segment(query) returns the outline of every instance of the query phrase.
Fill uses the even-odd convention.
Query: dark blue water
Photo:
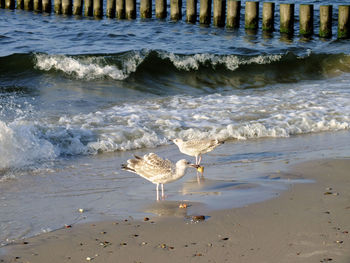
[[[337,40],[337,7],[345,1],[309,1],[315,8],[315,34],[310,39],[299,36],[298,14],[300,1],[295,1],[295,34],[288,37],[279,33],[279,4],[288,1],[276,1],[275,32],[267,34],[260,29],[254,34],[244,31],[244,1],[241,12],[241,27],[237,30],[187,23],[183,20],[176,22],[154,19],[142,20],[138,17],[134,20],[99,19],[0,9],[0,243],[54,229],[65,224],[85,219],[96,220],[107,215],[120,216],[139,215],[142,205],[154,201],[154,186],[142,179],[119,169],[120,165],[133,155],[154,151],[174,161],[183,157],[169,141],[177,137],[184,139],[208,137],[228,141],[224,148],[209,156],[204,162],[209,179],[203,188],[191,179],[177,182],[170,186],[168,199],[201,201],[212,207],[219,202],[230,208],[271,197],[276,189],[285,189],[285,182],[262,180],[271,169],[275,169],[286,160],[299,160],[299,156],[315,156],[319,153],[332,156],[343,156],[347,146],[336,139],[331,147],[320,134],[347,138],[350,125],[350,40]],[[319,5],[334,4],[333,36],[330,40],[318,38]],[[87,208],[84,215],[76,214],[77,208]],[[231,186],[242,183],[248,186],[240,189]],[[306,140],[304,136],[310,136],[315,139]],[[231,174],[233,164],[236,172]]]

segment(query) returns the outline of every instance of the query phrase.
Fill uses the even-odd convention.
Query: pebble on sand
[[[192,216],[191,218],[193,222],[205,221],[203,220],[205,220],[205,216],[203,215],[194,215],[196,216]]]

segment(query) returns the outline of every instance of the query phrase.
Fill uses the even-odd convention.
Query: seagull
[[[224,143],[223,141],[220,141],[216,139],[196,139],[185,141],[181,139],[178,138],[173,140],[173,141],[178,147],[180,151],[181,152],[185,154],[190,156],[194,156],[196,159],[196,165],[200,165],[201,160],[202,158],[202,154],[204,154],[213,150],[218,146]]]
[[[163,159],[154,153],[149,153],[141,157],[135,155],[135,159],[131,159],[127,160],[127,164],[122,164],[122,169],[131,172],[135,173],[139,175],[152,183],[156,184],[157,200],[159,200],[159,184],[161,184],[162,196],[164,200],[164,184],[172,182],[182,178],[185,174],[187,167],[191,167],[198,168],[198,165],[192,164],[184,159],[180,160],[175,164],[167,159]]]

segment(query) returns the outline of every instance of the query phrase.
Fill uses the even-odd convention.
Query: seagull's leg
[[[195,156],[196,160],[195,164],[198,165],[198,156],[197,155]]]
[[[199,155],[199,160],[198,164],[199,166],[202,158],[202,155]]]
[[[156,189],[157,201],[159,201],[159,183],[156,184]]]
[[[165,199],[164,190],[164,184],[161,184],[162,196],[163,201]]]

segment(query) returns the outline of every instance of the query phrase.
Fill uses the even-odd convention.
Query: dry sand
[[[160,203],[159,208],[171,210],[183,216],[171,217],[155,217],[145,221],[100,222],[93,224],[76,225],[32,238],[4,247],[0,258],[0,262],[31,262],[35,263],[92,262],[251,262],[283,262],[327,262],[350,263],[350,158],[341,160],[324,160],[308,162],[293,168],[290,175],[313,179],[316,183],[298,184],[292,185],[290,190],[283,192],[279,197],[260,203],[253,204],[246,207],[208,213],[204,221],[194,222],[187,218],[185,208],[178,208],[178,203]]]

